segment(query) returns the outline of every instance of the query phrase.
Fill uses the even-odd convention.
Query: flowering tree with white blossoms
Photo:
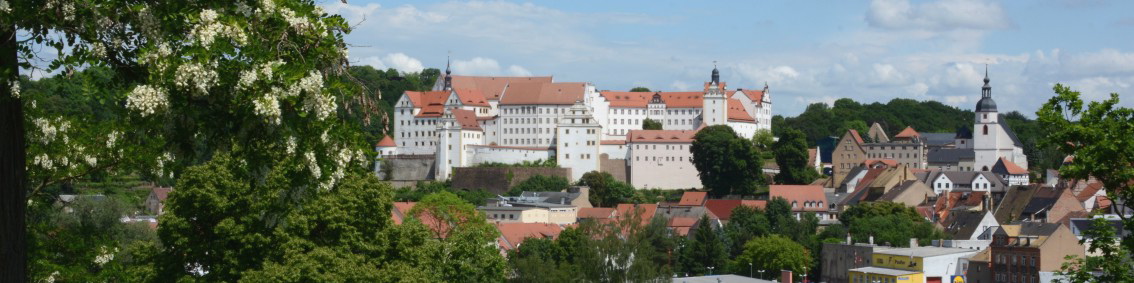
[[[326,14],[310,0],[162,1],[120,0],[0,0],[0,86],[0,129],[0,282],[29,281],[25,227],[25,208],[40,188],[105,170],[141,170],[153,176],[175,179],[184,168],[205,162],[218,155],[230,156],[248,172],[246,181],[251,195],[281,166],[289,167],[288,195],[262,198],[287,198],[290,204],[303,205],[293,197],[335,190],[347,175],[365,169],[365,144],[337,116],[338,104],[354,100],[357,90],[345,79],[346,47],[342,36],[351,29],[341,16]],[[84,90],[93,99],[125,113],[118,119],[95,125],[35,109],[35,100],[20,97],[20,70],[39,68],[67,75],[81,68],[107,68],[122,89],[97,86]],[[166,253],[177,253],[178,239],[168,237],[193,235],[163,232]],[[175,210],[167,216],[171,222],[194,217]],[[56,273],[45,270],[32,270],[40,279]],[[181,262],[182,268],[194,262]]]

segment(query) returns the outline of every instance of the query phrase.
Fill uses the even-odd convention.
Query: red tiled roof
[[[452,84],[454,89],[471,89],[479,91],[485,99],[492,100],[499,100],[500,96],[511,83],[552,83],[553,79],[549,76],[545,77],[503,77],[481,76],[466,76],[452,75]]]
[[[786,199],[789,204],[795,202],[796,204],[792,211],[827,211],[827,207],[829,203],[823,190],[822,186],[814,185],[770,185],[769,199],[779,197]],[[808,202],[814,203],[809,208],[804,204]],[[822,202],[821,206],[818,202]]]
[[[732,212],[736,207],[743,205],[762,209],[766,207],[766,200],[733,200],[711,199],[710,200],[706,200],[704,206],[714,215],[721,220],[730,220]]]
[[[728,99],[728,117],[729,121],[755,122],[755,120],[745,109],[741,101],[733,99]]]
[[[676,204],[682,206],[700,206],[705,204],[705,196],[709,196],[709,192],[686,192],[681,195],[681,201]]]
[[[586,89],[586,83],[516,83],[509,86],[500,100],[500,104],[513,105],[570,105],[584,98],[584,93]]]
[[[893,137],[896,138],[910,138],[919,137],[920,135],[919,133],[910,126],[908,126],[902,131]]]
[[[848,131],[851,135],[854,140],[859,144],[863,144],[865,142],[864,141],[858,132],[854,129],[848,129]]]
[[[642,142],[649,143],[691,143],[698,130],[631,130],[627,135],[627,139],[628,143]]]
[[[740,89],[740,91],[746,95],[749,99],[753,101],[757,104],[761,103],[765,94],[766,93],[762,90],[750,89]]]
[[[590,219],[607,219],[615,217],[615,208],[594,207],[592,208],[583,207],[578,209],[577,217],[581,219],[585,218]]]
[[[451,92],[445,91],[431,91],[425,92],[407,91],[403,94],[409,98],[414,107],[421,108],[421,112],[416,115],[416,117],[440,117],[444,110],[444,104]]]
[[[873,165],[877,163],[881,163],[887,166],[888,167],[896,167],[899,163],[895,160],[889,159],[865,159],[862,164],[868,167],[870,167]]]
[[[481,131],[479,124],[476,119],[476,115],[474,111],[470,110],[458,109],[450,109],[454,117],[463,130],[476,130]]]
[[[641,221],[641,225],[646,225],[654,216],[658,208],[658,204],[619,204],[616,208],[616,217],[621,218],[630,217],[634,213],[640,213],[639,216]]]
[[[423,224],[435,233],[442,238],[447,237],[450,227],[449,223],[445,223],[439,220],[435,217],[425,212],[421,212],[416,218]],[[394,202],[392,209],[392,218],[395,224],[399,225],[405,222],[410,217],[410,213],[416,205],[416,202]]]
[[[1002,156],[999,160],[997,165],[1002,165],[1006,171],[1010,174],[1015,175],[1028,174],[1028,170],[1024,169],[1012,162],[1003,157]],[[993,168],[997,167],[995,164]]]
[[[489,106],[483,94],[480,90],[472,89],[453,89],[456,93],[462,104],[472,106]]]
[[[1091,197],[1095,195],[1102,189],[1103,185],[1101,182],[1094,182],[1087,185],[1084,189],[1080,191],[1076,197],[1080,202],[1088,200]]]
[[[703,107],[703,92],[626,92],[604,91],[599,93],[610,102],[610,107],[619,108],[646,108],[654,94],[659,94],[665,103],[667,108],[699,108]]]
[[[396,147],[396,143],[395,142],[390,135],[386,135],[385,137],[376,144],[376,147]]]
[[[409,211],[417,204],[414,202],[394,202],[391,213],[392,215],[391,219],[397,224],[402,224],[405,218],[409,216]]]
[[[156,197],[159,201],[163,201],[167,199],[168,198],[168,194],[172,191],[172,188],[155,187],[151,191]]]
[[[528,238],[546,238],[555,239],[562,232],[563,228],[556,224],[536,223],[495,223],[497,230],[502,234],[498,240],[501,244],[501,248],[505,250],[510,250],[521,246],[522,242]]]

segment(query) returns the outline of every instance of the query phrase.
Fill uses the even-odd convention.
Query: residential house
[[[991,242],[992,236],[999,224],[996,220],[992,212],[986,210],[982,211],[954,210],[948,216],[943,223],[943,230],[949,240],[935,240],[935,245],[946,247],[966,248],[971,249],[982,250],[986,249]]]
[[[992,166],[991,172],[999,176],[1008,183],[1009,186],[1016,186],[1027,185],[1030,181],[1030,177],[1029,173],[1026,169],[1022,168],[1011,161],[1004,157],[1002,157]]]
[[[848,173],[866,159],[866,149],[864,148],[865,142],[858,132],[853,129],[849,129],[843,135],[832,152],[832,158],[833,174],[832,178],[833,184],[841,184],[846,177]]]
[[[159,215],[164,214],[164,204],[169,195],[173,188],[161,187],[155,187],[150,190],[150,194],[149,194],[144,202],[144,206],[151,214],[155,215]]]
[[[993,235],[993,240],[990,245],[992,264],[992,278],[987,278],[987,282],[1053,282],[1067,256],[1076,256],[1081,258],[1085,256],[1085,250],[1073,233],[1065,226],[1053,223],[1026,222],[1001,225]]]
[[[923,173],[918,173],[918,178],[928,185],[938,194],[948,191],[970,191],[975,192],[979,191],[1000,193],[1006,191],[1008,187],[1007,183],[999,176],[991,172],[965,171],[930,171]]]
[[[563,227],[559,225],[542,223],[495,223],[496,229],[500,232],[500,236],[498,237],[496,242],[502,254],[506,256],[508,251],[519,248],[525,240],[532,238],[556,239],[562,231]]]
[[[786,200],[791,206],[794,215],[796,219],[800,219],[804,213],[814,213],[820,221],[837,219],[831,212],[828,205],[830,204],[822,187],[817,185],[771,185],[769,193],[769,199],[782,198]]]

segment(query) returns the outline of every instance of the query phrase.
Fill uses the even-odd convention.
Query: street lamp
[[[715,267],[710,266],[709,268],[708,266],[709,272],[710,277],[712,275],[712,271]]]
[[[764,277],[764,271],[766,270],[761,269],[763,270],[759,270],[761,274],[760,280],[761,279]]]
[[[753,277],[752,269],[753,265],[751,261],[748,265],[750,266],[750,277]]]

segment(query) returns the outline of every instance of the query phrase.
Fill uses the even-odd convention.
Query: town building
[[[988,278],[986,282],[1053,282],[1057,277],[1056,273],[1060,270],[1067,256],[1076,256],[1081,258],[1085,256],[1084,248],[1072,232],[1066,226],[1054,223],[1022,222],[1013,224],[1001,225],[994,234],[990,247],[992,278]]]
[[[455,168],[490,162],[509,163],[554,159],[560,167],[570,168],[573,180],[590,171],[605,171],[628,181],[637,188],[685,189],[702,187],[690,160],[689,147],[693,133],[706,126],[728,125],[742,137],[750,138],[759,130],[771,130],[772,104],[769,88],[728,90],[715,67],[709,80],[700,91],[656,92],[631,92],[599,91],[590,83],[556,82],[550,77],[482,77],[453,75],[447,67],[445,73],[430,91],[406,91],[394,106],[394,132],[375,146],[382,159],[398,159],[403,156],[434,156],[432,179],[443,180],[450,178]],[[658,120],[663,126],[662,132],[643,131],[642,126],[646,119]],[[374,170],[380,172],[384,169],[379,163]],[[669,140],[658,140],[659,134]]]
[[[919,247],[914,245],[909,248],[900,248],[877,251],[873,251],[871,266],[851,269],[848,273],[849,282],[942,282],[954,275],[959,275],[958,270],[964,270],[958,263],[962,259],[967,258],[977,253],[976,250],[957,248],[931,247]],[[917,240],[911,238],[911,242]]]
[[[822,187],[818,185],[771,185],[769,191],[769,199],[773,200],[777,198],[782,198],[790,204],[793,214],[797,220],[807,213],[813,213],[821,221],[836,220],[835,214],[831,213],[830,203]]]

